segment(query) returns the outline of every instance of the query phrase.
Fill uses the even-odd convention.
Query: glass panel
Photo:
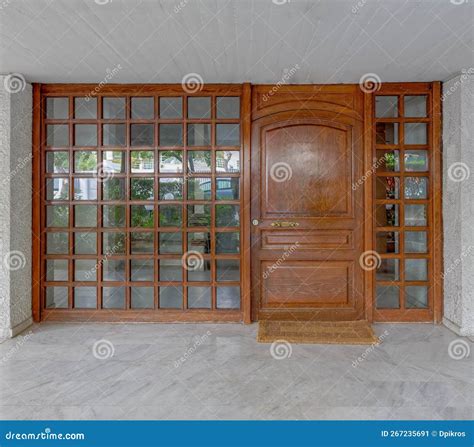
[[[125,98],[118,98],[108,97],[103,99],[103,106],[102,104],[103,109],[102,114],[104,119],[121,119],[125,118],[125,104],[126,106]]]
[[[56,232],[52,233],[47,233],[47,249],[46,254],[68,254],[69,250],[68,237],[68,233],[64,232]]]
[[[182,157],[183,151],[159,151],[159,169],[161,173],[175,173],[183,171],[183,162]]]
[[[411,144],[427,144],[427,123],[404,123],[404,134],[405,132],[404,139],[406,145]]]
[[[86,97],[82,98],[77,96],[74,100],[74,115],[76,119],[97,119],[97,98],[92,98]]]
[[[75,271],[74,275],[75,281],[97,281],[97,272],[98,266],[95,260],[76,260],[74,263]]]
[[[419,95],[417,96],[404,96],[404,113],[405,117],[427,117],[427,95]]]
[[[159,287],[160,304],[160,308],[182,308],[182,287],[169,286],[169,287]]]
[[[206,173],[211,172],[211,151],[189,151],[188,154],[188,172],[193,173]]]
[[[404,247],[405,253],[427,253],[427,233],[423,231],[414,232],[410,231],[405,231],[404,235],[405,239]]]
[[[230,178],[220,178],[216,179],[216,200],[239,200],[240,197],[239,190],[240,179],[237,177]]]
[[[211,200],[211,178],[187,178],[188,188],[188,200]]]
[[[69,224],[69,206],[59,206],[55,205],[53,206],[47,206],[47,227],[67,227]]]
[[[159,253],[162,254],[170,253],[177,254],[182,254],[182,232],[174,232],[172,233],[160,233],[159,240]]]
[[[188,97],[188,118],[202,119],[203,118],[211,118],[211,97]]]
[[[154,178],[131,178],[131,200],[154,200]]]
[[[69,146],[69,125],[47,125],[47,146],[56,147],[65,147]]]
[[[126,128],[125,124],[103,124],[103,146],[126,146]]]
[[[201,253],[211,253],[211,236],[209,232],[189,232],[187,236],[188,240],[188,251],[193,251]]]
[[[211,143],[211,131],[210,124],[188,124],[187,131],[187,142],[189,146],[209,146]]]
[[[389,254],[387,253],[398,254],[399,252],[399,232],[376,232],[376,249],[377,253],[382,254]]]
[[[159,262],[159,277],[160,281],[182,281],[182,263],[181,259],[161,259]]]
[[[376,96],[375,101],[375,116],[378,118],[385,118],[398,117],[398,96]]]
[[[74,234],[74,254],[97,254],[97,233],[93,232],[94,233],[78,232]]]
[[[376,307],[379,309],[387,308],[390,309],[396,309],[400,308],[400,304],[399,289],[397,286],[384,286],[376,285]]]
[[[131,151],[131,173],[154,173],[154,151]]]
[[[125,179],[121,178],[111,178],[106,180],[102,183],[103,187],[103,200],[125,200]]]
[[[427,199],[428,195],[428,179],[425,177],[405,177],[404,181],[404,185],[405,193],[404,192],[405,199]]]
[[[103,281],[125,281],[125,260],[117,260],[104,260],[102,270],[103,274]]]
[[[68,273],[68,260],[46,260],[46,281],[67,281],[69,276]]]
[[[405,171],[410,172],[424,172],[428,171],[428,156],[427,151],[423,150],[417,150],[415,151],[405,151],[404,160],[405,167]]]
[[[97,293],[95,287],[74,287],[74,308],[96,308],[97,304]]]
[[[125,287],[102,287],[102,308],[110,308],[123,309],[125,306]]]
[[[192,227],[202,226],[206,227],[210,226],[211,214],[210,209],[210,205],[188,205],[187,208],[188,219],[187,226]]]
[[[216,97],[217,119],[232,119],[240,117],[240,97]]]
[[[216,172],[218,173],[222,172],[227,173],[236,173],[240,172],[240,151],[216,151]]]
[[[400,178],[396,177],[377,177],[376,184],[376,199],[399,199]]]
[[[102,223],[103,227],[125,227],[125,206],[121,205],[103,205],[103,221]]]
[[[240,248],[239,233],[237,232],[228,232],[224,233],[216,233],[216,254],[235,253],[239,253]]]
[[[426,205],[405,205],[405,226],[427,226],[426,209]]]
[[[131,99],[131,115],[132,119],[154,119],[154,97],[135,97]]]
[[[137,259],[135,260],[131,260],[131,281],[154,281],[154,259],[148,260]]]
[[[160,97],[159,103],[160,109],[160,119],[177,119],[182,118],[182,108],[183,110],[182,102],[182,97]]]
[[[240,264],[239,260],[216,260],[216,273],[217,281],[240,281]]]
[[[46,99],[46,117],[49,119],[68,119],[69,115],[69,102],[68,98],[55,98],[51,97]]]
[[[107,255],[118,254],[125,254],[125,233],[121,232],[104,232],[103,234],[102,253]]]
[[[46,308],[68,308],[68,287],[46,287]]]
[[[61,151],[55,151],[53,152],[47,152],[46,167],[46,173],[69,173],[69,153]]]
[[[74,178],[74,200],[97,200],[97,178]]]
[[[97,146],[97,126],[94,124],[74,124],[74,146]]]
[[[193,256],[190,256],[187,261],[187,275],[188,281],[194,281],[211,282],[211,264],[210,260],[205,259],[200,262],[200,261],[192,263]],[[195,256],[194,258],[195,262],[196,260]]]
[[[102,171],[108,173],[125,173],[125,151],[104,151],[103,154]]]
[[[131,227],[141,227],[154,228],[154,205],[131,205]]]
[[[240,145],[240,124],[216,124],[216,145],[221,146],[236,146]]]
[[[405,259],[405,281],[427,281],[428,275],[428,264],[427,259]]]
[[[183,196],[183,178],[159,178],[159,200],[182,200]]]
[[[385,205],[376,205],[376,225],[381,227],[394,226],[399,226],[399,205],[387,204]]]
[[[182,224],[182,209],[181,205],[160,205],[159,210],[159,225],[162,227],[180,227]]]
[[[69,179],[65,178],[50,178],[46,180],[46,200],[69,200]]]
[[[211,287],[188,287],[187,292],[188,290],[188,308],[206,308],[211,309]]]
[[[240,309],[240,287],[217,287],[217,308],[222,309]]]
[[[145,254],[154,252],[154,233],[136,232],[132,232],[130,236],[131,238],[131,254]]]
[[[398,144],[398,123],[376,123],[376,144],[383,145],[387,144],[389,145]]]
[[[182,124],[160,124],[159,129],[159,146],[183,146],[183,139]]]
[[[405,308],[428,308],[428,288],[425,286],[406,286],[405,289]]]
[[[74,209],[74,217],[75,221],[74,226],[77,227],[97,227],[97,205],[76,205]]]
[[[131,146],[154,146],[154,124],[131,124]]]
[[[399,151],[395,150],[377,150],[377,163],[376,161],[377,172],[400,172],[400,160]]]
[[[146,308],[154,308],[154,287],[131,287],[131,308],[139,308],[141,309]]]
[[[380,281],[399,281],[399,259],[382,259],[379,266],[376,271],[376,279]]]
[[[239,216],[240,210],[240,206],[236,205],[216,205],[216,227],[226,227],[239,226],[240,222]]]
[[[74,171],[77,173],[92,173],[97,172],[97,151],[76,151],[74,154]]]

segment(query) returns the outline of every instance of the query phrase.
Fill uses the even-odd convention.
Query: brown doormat
[[[261,343],[270,343],[278,340],[292,343],[313,344],[370,344],[379,343],[379,339],[375,335],[370,324],[366,321],[343,321],[331,322],[309,321],[288,321],[260,320],[257,341]]]

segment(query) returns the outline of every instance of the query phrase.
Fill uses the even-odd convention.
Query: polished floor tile
[[[269,344],[257,344],[256,339],[256,325],[214,324],[60,324],[45,323],[29,329],[19,337],[0,344],[0,418],[5,419],[472,419],[473,376],[474,366],[471,354],[456,360],[450,353],[450,344],[459,338],[444,327],[425,324],[391,324],[375,325],[376,333],[384,339],[380,345],[366,346],[322,345],[288,345],[281,360]],[[472,343],[463,338],[469,349]]]

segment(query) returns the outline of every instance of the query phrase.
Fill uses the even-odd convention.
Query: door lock
[[[259,224],[259,220],[257,219],[253,219],[252,221],[252,225],[254,226],[258,226]]]

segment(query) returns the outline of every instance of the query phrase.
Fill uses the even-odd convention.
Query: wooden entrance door
[[[359,113],[362,101],[360,92],[339,85],[340,91],[328,92],[326,87],[322,92],[313,87],[309,92],[290,87],[262,102],[262,86],[253,94],[254,108],[252,127],[252,203],[251,207],[252,229],[252,271],[253,319],[295,319],[348,320],[364,319],[364,272],[359,264],[364,242],[364,222],[363,185],[358,186],[357,181],[363,175],[363,133]]]

